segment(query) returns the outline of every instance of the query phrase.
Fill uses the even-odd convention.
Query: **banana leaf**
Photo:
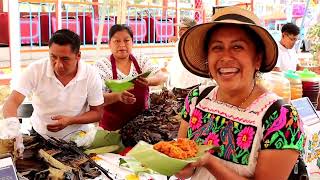
[[[97,130],[95,137],[89,149],[93,149],[106,146],[115,145],[120,145],[121,141],[121,135],[119,133],[115,132],[111,132],[104,130]]]
[[[113,92],[122,92],[130,89],[134,87],[134,83],[129,81],[115,80],[107,80],[105,83],[108,88]]]
[[[134,80],[140,77],[144,77],[144,78],[148,77],[151,73],[151,71],[147,71],[147,72],[139,74],[139,75],[132,77],[120,80],[109,80],[105,81],[105,85],[113,92],[122,92],[126,90],[128,90],[134,87]]]
[[[163,175],[170,176],[171,176],[177,173],[181,170],[188,164],[192,162],[196,162],[205,152],[211,149],[217,150],[220,148],[208,145],[199,145],[199,151],[196,157],[184,160],[172,158],[154,149],[153,150],[153,145],[151,145],[143,141],[140,141],[126,156],[130,156],[134,158],[142,164],[147,167]]]

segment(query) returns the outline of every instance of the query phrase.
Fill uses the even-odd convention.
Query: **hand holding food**
[[[149,85],[149,83],[147,79],[143,77],[139,77],[135,80],[135,84],[136,83],[141,86],[148,87]]]
[[[131,93],[127,91],[122,91],[124,92],[119,93],[119,101],[124,103],[127,104],[132,104],[136,102],[136,100],[135,96]]]

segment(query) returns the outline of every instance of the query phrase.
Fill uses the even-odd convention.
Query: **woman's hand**
[[[213,160],[212,159],[212,155],[208,152],[206,152],[199,160],[193,163],[190,163],[189,165],[194,168],[201,167],[206,167],[210,161],[215,161]]]
[[[119,101],[124,103],[127,104],[134,104],[136,101],[136,99],[134,95],[127,91],[124,91],[118,94]]]
[[[148,87],[149,85],[149,83],[147,79],[142,77],[140,77],[136,79],[135,82],[136,83],[140,86],[144,87]]]
[[[196,168],[201,167],[206,167],[206,166],[210,160],[212,155],[211,154],[207,152],[197,161],[193,163],[188,164],[187,166],[183,168],[180,172],[175,175],[177,177],[181,179],[187,179],[191,177],[195,172]]]
[[[174,175],[178,178],[181,179],[187,179],[191,177],[194,173],[195,171],[195,167],[192,167],[191,164],[188,164],[188,165],[181,170],[181,171]]]

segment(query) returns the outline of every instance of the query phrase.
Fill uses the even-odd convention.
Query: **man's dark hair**
[[[80,39],[79,35],[72,31],[67,29],[63,29],[56,31],[50,39],[49,42],[49,48],[51,47],[53,43],[60,45],[70,45],[71,47],[72,52],[77,53],[79,52],[80,48]]]
[[[114,35],[114,34],[120,31],[126,30],[129,34],[132,39],[133,39],[133,33],[130,27],[125,24],[116,24],[112,26],[109,31],[109,41]]]
[[[296,25],[292,23],[288,23],[284,25],[281,30],[282,33],[287,32],[285,33],[291,34],[295,36],[299,35],[300,31],[299,27]]]

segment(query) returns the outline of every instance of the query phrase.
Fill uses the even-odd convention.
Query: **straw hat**
[[[221,24],[235,24],[246,25],[258,34],[264,43],[265,47],[265,57],[262,61],[261,66],[259,70],[262,72],[268,72],[272,70],[275,66],[277,61],[278,53],[278,49],[277,44],[273,38],[267,30],[260,26],[259,18],[250,11],[236,7],[227,7],[216,10],[216,12],[212,18],[213,22],[201,24],[194,26],[186,31],[181,38],[179,42],[179,48],[178,48],[180,59],[183,65],[192,73],[199,76],[209,78],[209,70],[207,64],[207,56],[206,49],[204,49],[204,44],[206,35],[209,30],[216,25]]]

